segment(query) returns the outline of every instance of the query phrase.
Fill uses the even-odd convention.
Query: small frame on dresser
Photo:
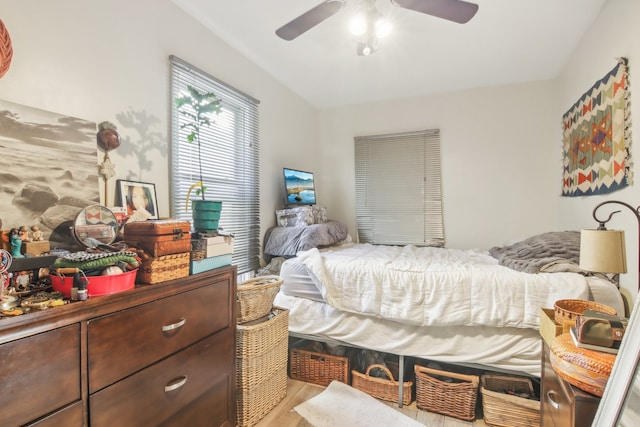
[[[116,185],[116,197],[115,204],[126,209],[127,215],[131,216],[136,212],[145,219],[158,219],[158,208],[155,184],[151,183],[123,180],[117,180]]]

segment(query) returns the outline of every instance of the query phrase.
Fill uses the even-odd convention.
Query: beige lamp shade
[[[627,273],[624,231],[620,230],[609,230],[583,229],[581,232],[580,255],[580,268],[589,271],[607,273]]]

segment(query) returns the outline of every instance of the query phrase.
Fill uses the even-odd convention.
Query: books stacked
[[[202,259],[191,261],[191,274],[194,274],[232,264],[232,256],[234,248],[234,235],[224,233],[220,231],[213,233],[196,233],[196,237],[202,245],[203,257]]]

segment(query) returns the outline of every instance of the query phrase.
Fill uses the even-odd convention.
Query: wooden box
[[[30,255],[37,256],[50,250],[50,241],[31,241],[29,242],[23,242],[21,249],[22,254],[26,255]]]
[[[555,322],[555,313],[554,309],[550,308],[540,308],[540,327],[539,332],[545,342],[550,346],[553,341],[555,337],[563,333],[563,326]]]
[[[168,220],[153,220],[129,223],[124,226],[124,241],[133,246],[144,251],[153,257],[189,252],[191,251],[191,236],[190,234],[191,226],[189,222],[170,219]]]

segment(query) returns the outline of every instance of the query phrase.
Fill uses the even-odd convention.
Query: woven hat
[[[10,66],[11,61],[13,54],[11,39],[9,35],[8,31],[2,20],[0,18],[0,79],[7,72]]]

